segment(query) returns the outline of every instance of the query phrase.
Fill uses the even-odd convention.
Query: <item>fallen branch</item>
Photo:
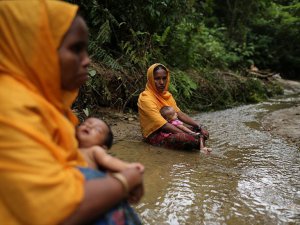
[[[258,71],[254,71],[248,70],[248,72],[247,70],[248,74],[253,75],[255,77],[263,79],[267,79],[277,74],[278,73],[265,72],[261,71],[263,72]]]

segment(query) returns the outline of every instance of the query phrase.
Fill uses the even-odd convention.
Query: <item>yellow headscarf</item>
[[[57,50],[65,34],[71,25],[77,12],[77,6],[58,1],[35,0],[29,1],[15,1],[0,1],[0,152],[0,222],[6,224],[57,224],[66,218],[77,208],[83,197],[83,186],[84,178],[75,167],[79,165],[85,166],[86,164],[77,150],[74,126],[77,120],[70,110],[70,106],[77,93],[65,92],[61,90],[60,68]]]
[[[168,69],[164,65],[157,63],[152,65],[148,68],[147,75],[147,82],[145,90],[140,94],[138,101],[138,106],[139,112],[140,122],[142,133],[145,138],[147,137],[155,131],[162,127],[167,122],[161,115],[159,111],[164,106],[172,106],[176,112],[180,111],[171,93],[167,91],[169,86],[170,80],[170,74]],[[156,88],[154,79],[154,75],[153,70],[160,65],[167,69],[167,81],[164,93],[159,93]]]

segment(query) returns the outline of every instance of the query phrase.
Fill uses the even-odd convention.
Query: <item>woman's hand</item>
[[[144,195],[144,185],[142,184],[138,186],[129,193],[128,199],[129,203],[134,204],[138,203],[143,195]]]
[[[200,127],[200,133],[206,138],[204,139],[209,139],[209,133],[206,129],[205,127],[201,126]]]
[[[144,193],[143,178],[143,172],[141,172],[140,168],[136,166],[134,167],[128,168],[120,172],[126,179],[128,183],[129,195],[128,199],[130,202],[131,203],[135,203],[139,202]],[[140,164],[140,165],[144,166],[141,164]]]
[[[196,132],[200,132],[205,138],[206,139],[210,138],[209,137],[209,133],[206,128],[207,127],[205,127],[202,125],[196,125],[198,126],[194,126],[193,128]]]
[[[129,193],[128,199],[129,203],[134,204],[138,203],[141,198],[144,194],[144,188],[143,183],[140,185],[139,185],[131,191]],[[144,166],[140,163],[130,163],[128,166],[128,168],[137,168],[143,175],[144,171]]]

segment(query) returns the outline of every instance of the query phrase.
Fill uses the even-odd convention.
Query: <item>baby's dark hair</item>
[[[103,145],[107,146],[107,147],[109,150],[112,146],[113,142],[113,133],[109,124],[105,121],[102,121],[107,125],[108,129],[108,133],[104,141]]]

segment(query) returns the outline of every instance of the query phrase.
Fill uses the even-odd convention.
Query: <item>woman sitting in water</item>
[[[156,63],[149,67],[147,74],[147,82],[145,90],[140,95],[138,101],[138,105],[140,121],[143,136],[146,142],[152,145],[160,146],[168,148],[185,149],[200,149],[200,142],[198,138],[191,134],[186,133],[182,130],[173,125],[163,118],[159,111],[164,106],[172,106],[177,113],[179,120],[191,126],[194,132],[201,132],[204,136],[208,137],[209,135],[205,129],[186,114],[179,109],[172,95],[168,90],[168,88],[170,81],[170,74],[168,69],[163,64]],[[163,135],[161,131],[170,134],[168,135]]]

